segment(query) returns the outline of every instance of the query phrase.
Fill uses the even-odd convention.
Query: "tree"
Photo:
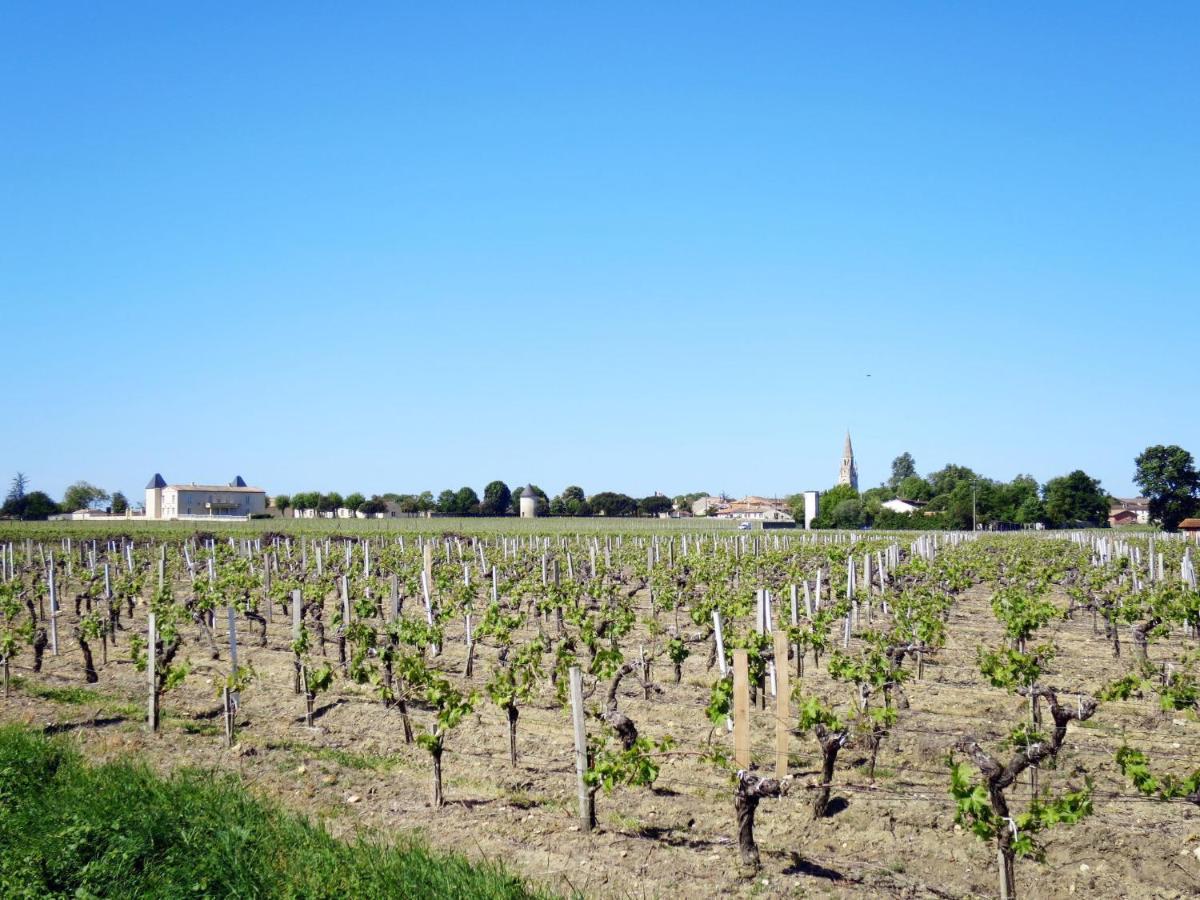
[[[274,501],[274,506],[283,514],[292,504],[292,500],[290,496],[285,494],[275,496]]]
[[[357,511],[367,500],[361,492],[354,492],[346,497],[344,501],[344,507],[353,511]]]
[[[1080,525],[1095,527],[1106,524],[1109,506],[1107,496],[1101,488],[1100,480],[1091,478],[1081,470],[1075,470],[1067,475],[1052,479],[1046,483],[1043,493],[1046,519],[1053,526]]]
[[[673,505],[671,498],[659,495],[645,497],[638,501],[638,513],[643,516],[654,517],[663,512],[670,512]]]
[[[943,476],[941,482],[948,490],[936,494],[927,509],[941,512],[941,527],[956,530],[970,530],[977,521],[984,523],[988,521],[986,510],[991,496],[988,492],[993,484],[986,479],[977,478],[971,470],[960,467],[946,467],[968,473],[969,477],[957,480],[955,475]]]
[[[4,516],[26,520],[43,520],[54,514],[60,513],[60,507],[46,493],[39,491],[34,491],[22,495],[19,499],[8,499],[0,510],[0,516]]]
[[[929,482],[915,474],[906,477],[896,486],[896,497],[912,501],[927,501],[932,498],[933,492]]]
[[[358,507],[358,511],[366,515],[377,515],[386,512],[387,508],[386,501],[379,495],[373,495],[370,499],[366,501]]]
[[[563,515],[578,517],[592,516],[592,509],[582,488],[573,484],[565,488],[560,496],[562,503]]]
[[[949,494],[960,484],[965,483],[969,484],[977,478],[976,473],[966,467],[948,463],[944,468],[929,475],[927,479],[930,485],[933,496],[937,496]]]
[[[1135,459],[1136,469],[1134,480],[1149,501],[1150,517],[1161,524],[1164,530],[1175,531],[1180,521],[1196,512],[1200,495],[1200,478],[1191,453],[1176,445],[1155,445],[1148,448]]]
[[[67,488],[61,504],[62,508],[69,512],[91,508],[95,505],[109,500],[110,496],[108,492],[83,480],[76,482]]]
[[[512,503],[512,496],[510,488],[501,480],[495,480],[486,485],[483,500],[480,505],[480,514],[486,516],[503,516],[509,513]]]
[[[446,515],[452,515],[456,507],[456,496],[454,491],[447,489],[439,493],[436,503],[436,511],[441,514]]]
[[[457,491],[455,495],[454,508],[455,515],[466,516],[478,515],[479,511],[479,500],[478,496],[474,490],[468,486],[464,486]]]
[[[19,501],[25,498],[28,486],[28,478],[21,472],[17,472],[12,479],[10,488],[6,498],[6,503],[10,501]]]
[[[621,516],[631,516],[636,514],[637,508],[637,501],[627,495],[613,492],[601,492],[591,497],[588,502],[595,514],[612,517]]]
[[[293,495],[291,499],[293,508],[297,510],[317,509],[320,501],[320,494],[316,492],[303,492]]]
[[[818,513],[813,522],[813,528],[834,528],[834,511],[839,504],[846,500],[858,500],[859,496],[857,491],[849,485],[838,485],[820,494],[818,505]]]
[[[112,493],[111,504],[111,511],[113,515],[124,515],[128,510],[129,506],[128,501],[124,494],[120,491]]]
[[[1025,498],[1015,512],[1013,518],[1014,524],[1025,525],[1033,525],[1037,523],[1046,521],[1046,512],[1044,506],[1037,496]]]
[[[898,491],[901,484],[906,478],[916,476],[915,460],[909,452],[906,451],[892,461],[891,476],[887,484],[893,492]]]
[[[1038,482],[1030,475],[1018,475],[1008,485],[999,485],[1000,507],[995,513],[998,521],[1020,525],[1032,525],[1040,521],[1045,521],[1045,511],[1041,502]]]
[[[859,499],[863,502],[864,507],[873,506],[878,506],[883,502],[887,501],[893,498],[894,494],[888,487],[883,486],[862,490]]]
[[[859,528],[867,522],[862,501],[857,499],[848,499],[840,502],[834,507],[832,516],[834,525],[838,528],[849,529]]]

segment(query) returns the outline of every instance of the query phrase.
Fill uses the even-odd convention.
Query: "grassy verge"
[[[165,779],[129,761],[92,767],[68,743],[19,727],[0,728],[0,897],[293,897],[520,898],[535,896],[519,880],[493,865],[474,866],[461,857],[436,855],[412,840],[388,847],[368,836],[351,843],[338,841],[307,821],[248,795],[236,777],[188,770]]]

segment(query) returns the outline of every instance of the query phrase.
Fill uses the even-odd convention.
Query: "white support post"
[[[227,608],[227,615],[228,635],[230,655],[231,674],[236,680],[238,668],[238,652],[236,628],[236,611],[230,604]],[[235,710],[240,706],[240,692],[231,691],[229,695],[230,702]]]
[[[588,768],[586,732],[581,670],[575,665],[569,669],[570,694],[571,698],[579,812],[581,827],[586,831],[591,831],[594,825],[594,809],[590,792],[586,783],[586,776]]]
[[[48,572],[48,586],[50,605],[50,638],[52,656],[59,656],[57,623],[58,613],[57,591],[55,575],[55,566],[53,552],[49,555]]]
[[[147,666],[149,690],[148,695],[148,728],[151,733],[158,732],[158,716],[156,686],[157,641],[156,618],[155,613],[151,612],[148,614],[147,645]]]

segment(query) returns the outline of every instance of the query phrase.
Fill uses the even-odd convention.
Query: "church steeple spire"
[[[839,485],[850,485],[856,492],[858,489],[858,476],[853,451],[850,434],[847,429],[838,482]]]

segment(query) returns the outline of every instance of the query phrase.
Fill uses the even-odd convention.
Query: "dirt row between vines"
[[[84,686],[81,655],[69,640],[38,676],[24,670],[31,658],[22,655],[13,673],[28,679],[0,709],[0,717],[73,734],[87,754],[97,760],[132,755],[165,772],[183,765],[239,774],[257,793],[323,821],[331,834],[348,836],[365,827],[389,834],[420,832],[432,846],[499,861],[551,890],[603,897],[703,897],[737,895],[949,897],[995,896],[995,849],[955,826],[945,758],[959,734],[996,739],[1026,716],[1024,701],[986,685],[975,666],[975,647],[999,643],[1000,631],[980,591],[955,606],[946,649],[927,664],[924,679],[905,684],[911,705],[882,746],[874,785],[866,778],[866,753],[847,747],[837,765],[835,816],[814,822],[808,809],[819,760],[814,738],[793,735],[791,764],[797,785],[789,796],[760,805],[756,830],[764,867],[754,879],[740,875],[729,776],[690,754],[665,759],[656,789],[622,789],[598,796],[599,831],[587,835],[577,825],[570,716],[556,704],[550,687],[519,716],[519,766],[508,766],[505,718],[481,693],[495,653],[480,646],[473,685],[481,691],[476,713],[448,737],[445,764],[447,807],[429,807],[429,755],[414,745],[405,746],[400,717],[343,678],[318,699],[318,728],[303,727],[303,698],[292,693],[292,664],[286,618],[277,613],[264,649],[247,629],[240,633],[240,655],[258,674],[243,696],[239,746],[225,750],[214,682],[228,670],[227,653],[214,662],[189,626],[184,652],[194,668],[182,687],[166,696],[164,731],[152,737],[143,728],[144,678],[130,663],[125,632],[88,696],[47,694],[47,689]],[[1042,772],[1043,786],[1081,786],[1085,772],[1095,778],[1095,814],[1077,825],[1047,833],[1047,862],[1019,861],[1017,876],[1022,897],[1191,897],[1200,895],[1200,808],[1135,801],[1112,760],[1122,736],[1180,774],[1200,764],[1200,727],[1194,719],[1159,713],[1152,700],[1102,705],[1093,721],[1072,729],[1057,772]],[[725,729],[712,729],[703,713],[714,677],[702,646],[685,662],[682,683],[675,685],[665,657],[653,673],[662,690],[647,701],[632,678],[623,683],[620,706],[652,739],[671,734],[683,751],[700,751],[710,739],[732,751]],[[1087,618],[1060,623],[1054,631],[1062,652],[1048,681],[1065,690],[1093,691],[1125,670]],[[771,709],[753,713],[755,764],[771,767],[775,719]],[[810,659],[803,681],[809,689],[845,704],[852,690],[812,670]],[[464,661],[462,634],[452,626],[438,666],[460,679]],[[1182,648],[1178,640],[1152,647],[1152,655],[1165,659]],[[645,631],[622,644],[627,656],[651,641]]]

